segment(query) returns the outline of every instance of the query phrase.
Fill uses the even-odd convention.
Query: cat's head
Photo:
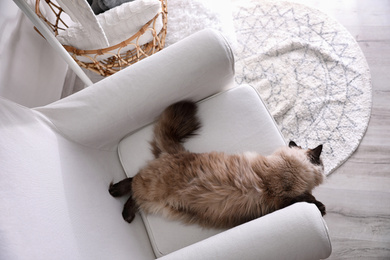
[[[320,156],[322,152],[323,147],[322,143],[320,146],[319,144],[316,148],[312,149],[308,149],[306,150],[306,154],[308,158],[312,164],[322,166],[323,168],[323,164],[322,160]],[[289,143],[289,147],[292,148],[302,149],[302,147],[297,145],[294,141],[290,141]]]
[[[283,184],[288,192],[287,196],[293,197],[308,191],[311,192],[314,187],[322,183],[324,179],[324,167],[321,159],[322,147],[322,144],[313,149],[305,149],[297,145],[295,142],[291,141],[288,146],[285,146],[277,150],[275,153],[268,157],[270,161],[272,161],[274,166],[278,169],[280,180]]]
[[[324,178],[324,169],[323,162],[321,158],[322,149],[324,148],[322,144],[312,149],[305,149],[297,145],[294,141],[290,141],[287,149],[291,151],[291,153],[287,153],[292,155],[291,160],[293,158],[302,162],[301,167],[303,168],[299,171],[302,175],[303,172],[310,173],[313,182],[313,186],[316,186],[322,183]]]

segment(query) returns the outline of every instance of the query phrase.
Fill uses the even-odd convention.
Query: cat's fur
[[[132,178],[128,178],[116,184],[111,184],[108,192],[115,197],[132,194],[124,207],[123,216],[126,221],[131,222],[138,210],[152,214],[160,214],[168,218],[184,221],[186,223],[197,223],[204,227],[227,228],[235,226],[259,217],[297,202],[305,201],[316,205],[324,216],[326,207],[314,198],[311,193],[313,188],[323,182],[323,166],[320,157],[322,145],[314,149],[305,150],[298,146],[294,142],[290,142],[289,147],[282,147],[269,156],[264,156],[250,152],[230,155],[222,152],[194,153],[187,151],[182,144],[184,140],[194,134],[200,127],[200,122],[196,114],[197,108],[195,103],[188,101],[181,101],[170,106],[164,110],[154,128],[154,138],[151,144],[155,159],[151,161]]]

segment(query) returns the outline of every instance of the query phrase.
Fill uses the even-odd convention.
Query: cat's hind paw
[[[134,200],[130,197],[125,204],[123,209],[122,214],[123,218],[126,222],[131,223],[135,217],[136,211],[137,213],[137,208]]]
[[[114,197],[120,197],[121,195],[121,193],[117,186],[111,182],[109,188],[109,193]]]
[[[114,185],[111,181],[109,188],[109,193],[114,197],[119,197],[130,193],[131,191],[132,178],[127,178],[115,184]]]
[[[123,218],[126,222],[130,223],[134,220],[135,216],[135,215],[134,213],[130,214],[124,212],[126,211],[123,211],[122,214]]]

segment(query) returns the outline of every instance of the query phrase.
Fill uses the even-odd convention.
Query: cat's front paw
[[[323,217],[326,213],[326,208],[324,204],[319,201],[315,201],[314,203],[320,211]]]

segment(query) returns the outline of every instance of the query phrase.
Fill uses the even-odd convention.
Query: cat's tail
[[[151,143],[153,155],[158,158],[162,152],[173,154],[185,151],[185,149],[182,144],[186,139],[196,134],[196,132],[201,126],[200,122],[197,116],[197,106],[194,102],[185,100],[175,103],[165,109],[160,116],[154,128],[154,138]]]

